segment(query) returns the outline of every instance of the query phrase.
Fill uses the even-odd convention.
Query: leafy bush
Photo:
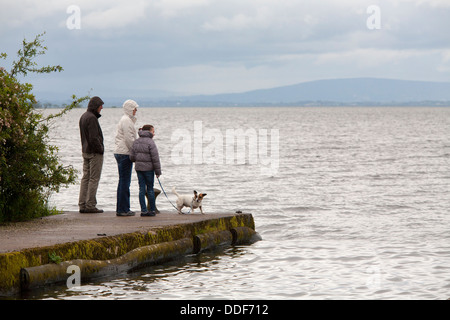
[[[18,61],[14,61],[10,72],[0,66],[0,222],[13,221],[21,221],[51,214],[52,210],[48,206],[48,199],[51,193],[59,191],[61,186],[66,186],[76,181],[76,170],[71,166],[60,165],[56,147],[49,144],[49,134],[50,119],[61,116],[90,97],[79,98],[72,96],[72,103],[66,106],[60,113],[46,117],[35,110],[36,99],[32,92],[32,85],[27,83],[21,83],[18,78],[19,75],[26,76],[29,72],[38,73],[44,73],[59,72],[63,70],[61,66],[50,66],[38,68],[33,59],[37,56],[44,54],[47,48],[43,46],[41,38],[44,34],[40,34],[31,42],[23,41],[23,48],[18,51]],[[0,53],[0,59],[6,59],[6,53]]]

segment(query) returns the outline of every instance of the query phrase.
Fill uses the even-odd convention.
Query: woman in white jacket
[[[117,197],[116,212],[117,216],[132,216],[136,213],[130,210],[130,191],[131,177],[133,164],[129,157],[131,148],[136,138],[136,131],[135,127],[136,119],[135,115],[137,111],[138,105],[134,100],[126,100],[123,105],[124,114],[118,123],[115,141],[114,155],[118,165],[119,177],[119,181],[117,191]]]

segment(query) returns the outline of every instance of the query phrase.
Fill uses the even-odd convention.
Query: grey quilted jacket
[[[139,138],[134,141],[132,148],[130,151],[130,160],[135,163],[135,171],[154,171],[156,175],[161,175],[161,167],[159,155],[157,147],[153,139],[153,134],[149,131],[145,130],[141,130],[138,132]]]

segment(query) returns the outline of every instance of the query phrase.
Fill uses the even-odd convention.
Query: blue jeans
[[[114,154],[115,158],[117,162],[119,175],[119,181],[117,189],[117,196],[116,213],[126,213],[130,211],[130,191],[131,177],[133,165],[128,155],[120,154]]]
[[[141,208],[142,213],[148,212],[146,202],[146,193],[148,195],[150,211],[156,211],[155,196],[153,188],[154,188],[154,171],[136,171],[137,173],[139,185],[139,200]]]

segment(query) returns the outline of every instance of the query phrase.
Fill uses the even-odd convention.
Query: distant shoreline
[[[323,101],[312,102],[282,103],[229,103],[219,102],[215,103],[195,102],[184,102],[166,101],[160,102],[154,101],[156,102],[141,102],[139,107],[146,108],[157,107],[168,108],[187,107],[185,108],[194,107],[208,107],[212,108],[217,107],[217,108],[224,107],[450,107],[450,101],[432,101],[410,102],[375,103],[359,102],[350,103]],[[47,106],[39,105],[35,106],[36,109],[59,109],[63,108],[64,103],[59,104],[51,103]],[[105,105],[104,108],[121,108],[121,106],[115,105]]]

